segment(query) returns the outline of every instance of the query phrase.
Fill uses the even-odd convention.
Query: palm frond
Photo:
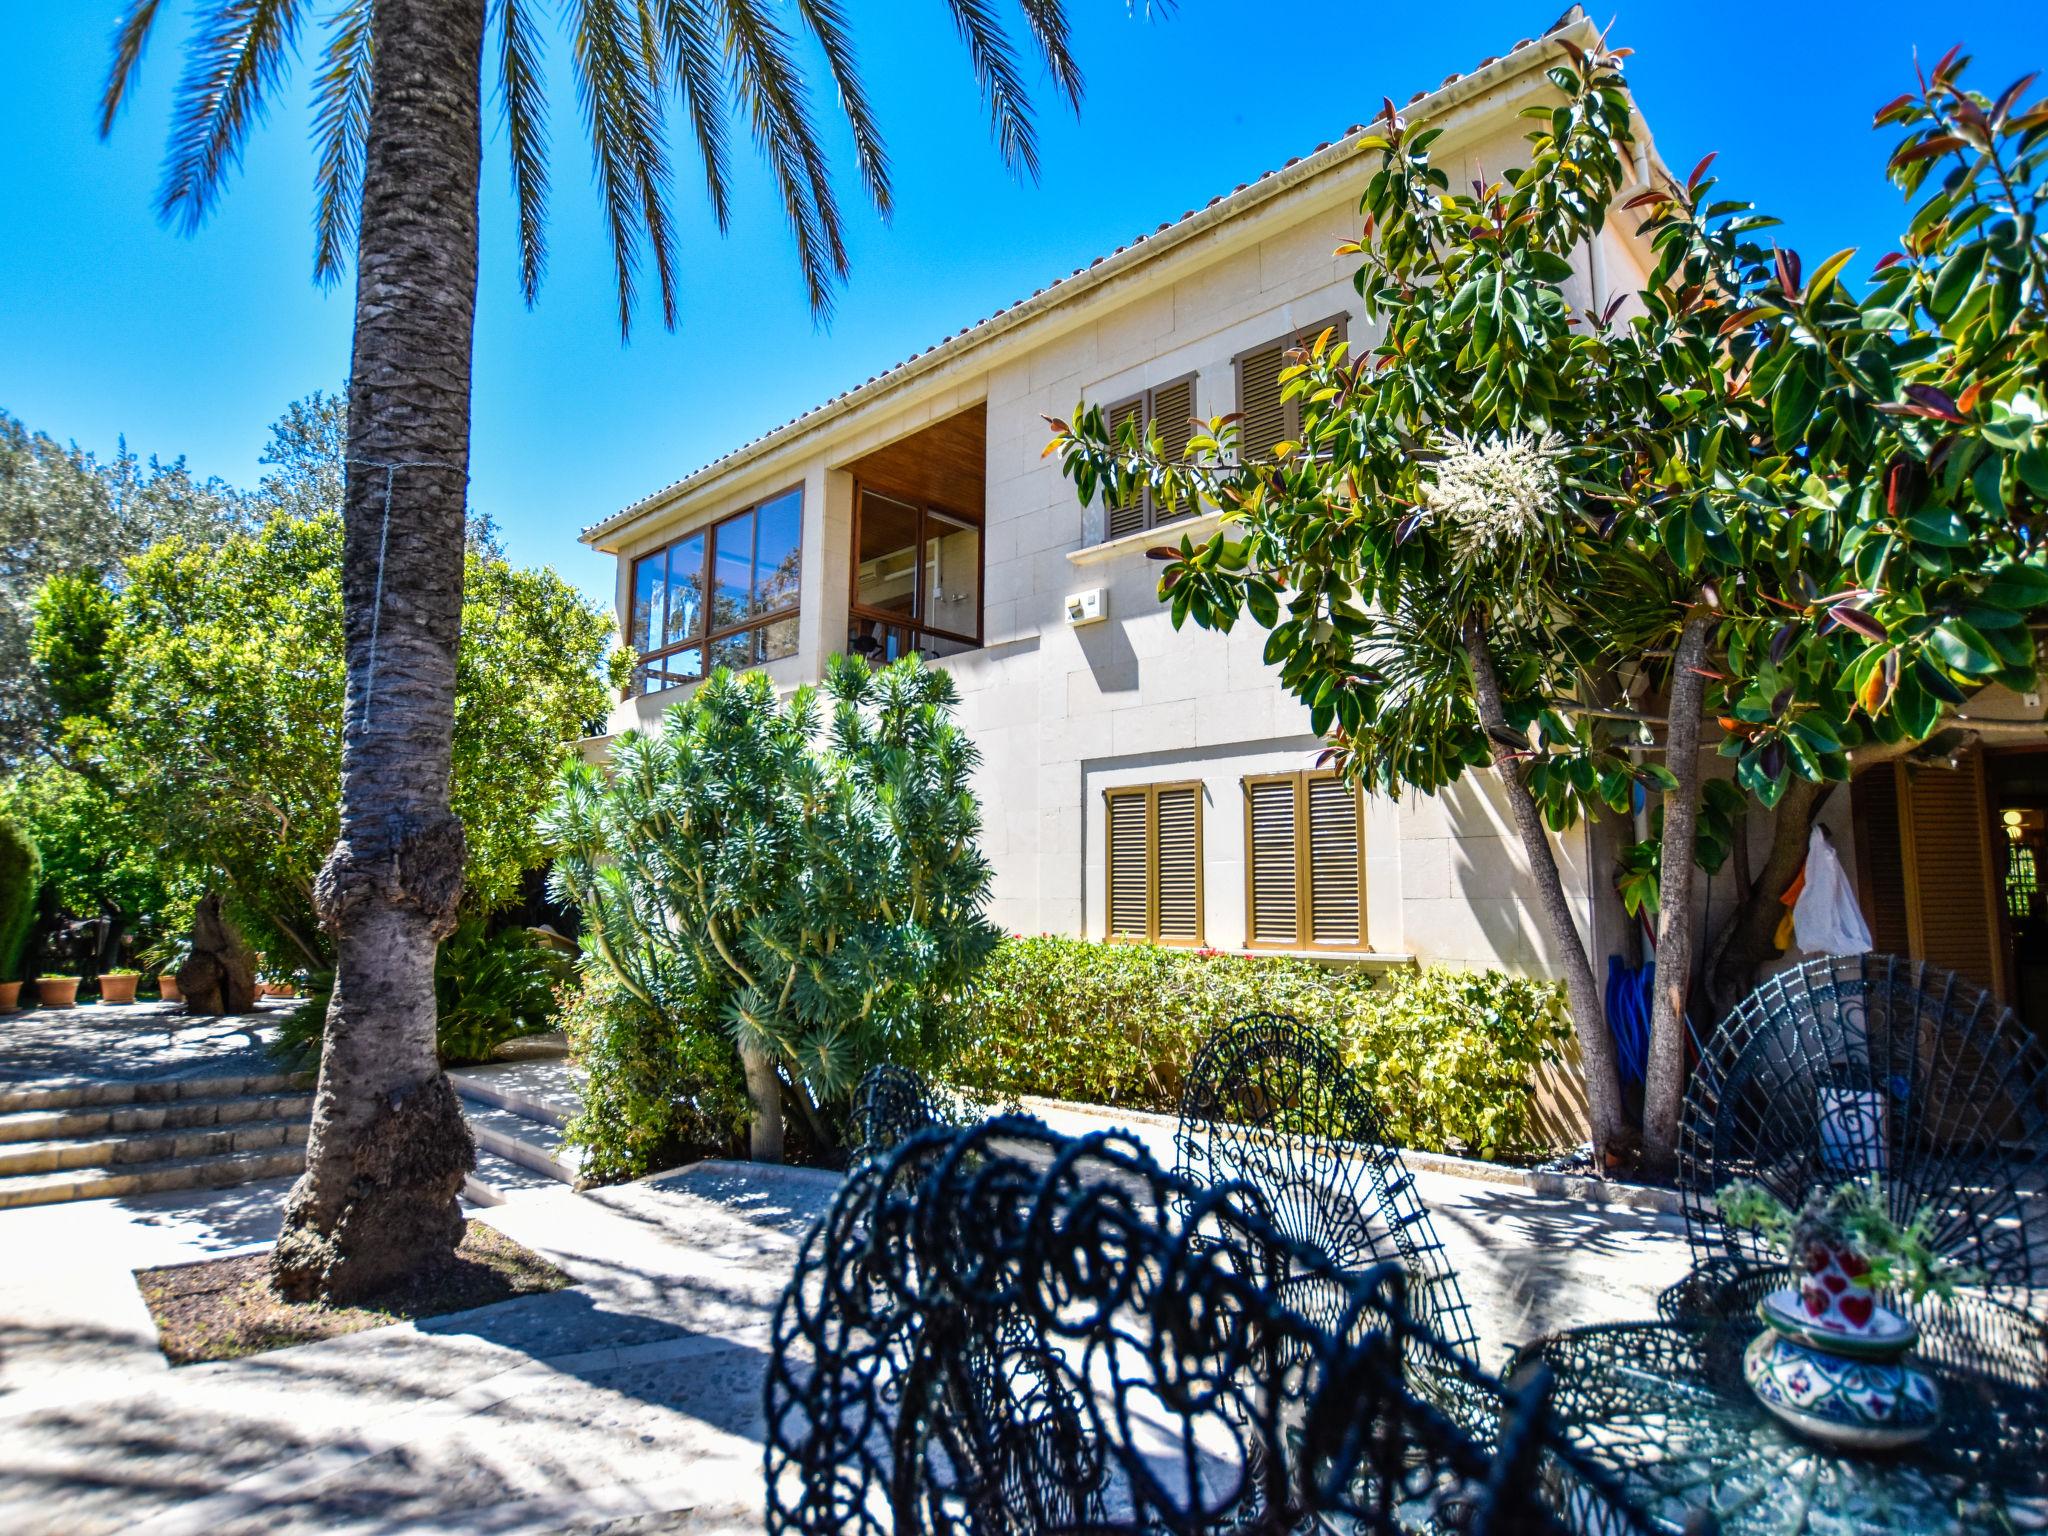
[[[1020,5],[1048,71],[1056,86],[1071,108],[1078,113],[1084,89],[1084,82],[1078,63],[1071,53],[1071,33],[1064,0],[1020,0]]]
[[[372,49],[371,0],[349,0],[330,20],[330,34],[314,89],[314,139],[317,146],[314,278],[329,287],[341,276],[353,250],[360,205],[370,109]]]
[[[830,314],[833,283],[849,271],[841,218],[811,113],[807,87],[791,56],[789,35],[756,0],[722,0],[727,24],[727,51],[741,101],[749,113],[754,137],[768,159],[781,192],[814,315],[823,318]]]
[[[629,335],[642,235],[655,246],[656,268],[661,281],[665,323],[674,326],[673,256],[663,197],[668,175],[660,73],[650,76],[643,5],[634,4],[630,13],[616,0],[575,0],[572,51],[580,98],[613,247],[622,336]]]
[[[1036,180],[1040,173],[1035,132],[1031,119],[1031,107],[1012,43],[988,0],[948,0],[957,28],[966,46],[1000,152],[1013,173],[1021,171]]]
[[[541,62],[541,45],[528,21],[527,0],[494,0],[499,30],[501,116],[506,132],[518,218],[521,292],[529,307],[535,302],[546,263],[546,224],[549,183],[545,88]]]
[[[129,87],[138,72],[141,58],[161,5],[161,0],[133,0],[115,30],[112,61],[101,101],[99,131],[102,139],[109,134]]]
[[[237,167],[247,133],[263,117],[265,93],[277,85],[290,58],[304,9],[303,0],[226,0],[202,11],[176,95],[164,183],[159,195],[159,216],[191,233],[202,223],[228,172]]]
[[[893,208],[886,149],[857,65],[843,10],[837,0],[799,0],[799,9],[826,57],[853,140],[856,160],[865,187],[878,214],[887,219]],[[1057,11],[1058,0],[1050,0]]]
[[[707,197],[721,234],[730,228],[729,161],[726,138],[728,104],[719,31],[703,0],[660,0],[662,28],[670,73],[682,97],[704,170]]]

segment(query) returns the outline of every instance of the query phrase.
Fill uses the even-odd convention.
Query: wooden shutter
[[[1156,425],[1164,459],[1170,463],[1178,463],[1185,457],[1189,441],[1194,434],[1193,416],[1195,408],[1194,379],[1190,376],[1159,387],[1150,394],[1149,424]],[[1184,497],[1170,508],[1159,498],[1148,492],[1150,520],[1154,525],[1189,515],[1196,509],[1192,498]]]
[[[1161,943],[1195,945],[1201,942],[1200,787],[1191,785],[1159,789],[1156,793],[1154,832],[1157,908],[1154,936]]]
[[[1859,894],[1876,953],[1912,956],[1914,949],[1908,906],[1906,866],[1904,862],[1897,763],[1887,763],[1855,775],[1851,788],[1856,844]]]
[[[1307,837],[1310,942],[1318,946],[1359,947],[1365,940],[1361,906],[1362,848],[1359,793],[1354,785],[1335,775],[1311,776],[1307,782]]]
[[[1151,927],[1148,834],[1148,797],[1143,789],[1107,795],[1108,900],[1108,931],[1111,936],[1149,937]]]
[[[1913,957],[1958,973],[2003,995],[2003,945],[1981,752],[1970,751],[1956,769],[1896,765],[1909,926]]]
[[[1279,377],[1284,364],[1284,353],[1293,342],[1290,337],[1248,353],[1238,358],[1238,410],[1241,415],[1239,446],[1241,458],[1248,462],[1270,459],[1274,447],[1288,437],[1288,416]]]
[[[1105,538],[1114,539],[1141,531],[1147,525],[1146,496],[1140,491],[1127,502],[1119,504],[1105,498],[1106,510]],[[1141,394],[1111,405],[1106,412],[1106,423],[1113,439],[1119,438],[1126,423],[1135,423],[1142,443],[1146,428],[1145,406],[1147,398]]]
[[[1298,847],[1296,801],[1297,775],[1275,778],[1246,780],[1247,946],[1294,946],[1299,943]]]

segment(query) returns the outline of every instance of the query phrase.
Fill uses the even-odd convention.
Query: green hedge
[[[42,869],[40,853],[24,827],[9,817],[0,817],[0,981],[23,979],[22,953],[35,919]]]
[[[1002,1096],[1029,1094],[1173,1112],[1191,1057],[1211,1030],[1248,1012],[1285,1012],[1328,1032],[1340,1051],[1374,1089],[1392,1137],[1407,1146],[1496,1157],[1545,1151],[1535,1125],[1532,1079],[1539,1064],[1557,1061],[1568,1032],[1557,987],[1504,974],[1435,969],[1374,975],[1363,968],[1047,936],[1003,941],[956,1004],[962,1048],[947,1075],[964,1087]]]

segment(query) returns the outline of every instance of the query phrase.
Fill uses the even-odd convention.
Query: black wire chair
[[[1201,1187],[1244,1181],[1263,1194],[1275,1224],[1288,1238],[1324,1254],[1339,1271],[1360,1271],[1385,1261],[1397,1262],[1408,1276],[1411,1308],[1426,1327],[1470,1361],[1479,1359],[1476,1332],[1456,1276],[1396,1145],[1387,1137],[1374,1100],[1326,1042],[1289,1015],[1253,1014],[1236,1020],[1204,1041],[1185,1080],[1175,1141],[1177,1175]]]
[[[918,1131],[950,1123],[947,1116],[921,1075],[909,1068],[891,1063],[880,1063],[868,1069],[855,1088],[853,1126],[857,1140],[851,1159],[855,1163],[868,1161],[887,1152]]]
[[[1568,1528],[1540,1493],[1567,1466],[1576,1492],[1571,1529],[1634,1535],[1647,1529],[1550,1426],[1548,1373],[1538,1370],[1511,1390],[1482,1374],[1409,1316],[1400,1265],[1346,1273],[1277,1229],[1258,1191],[1242,1184],[1198,1189],[1164,1170],[1125,1135],[1065,1139],[1036,1121],[1013,1116],[964,1130],[928,1129],[856,1168],[807,1242],[775,1317],[766,1389],[768,1530],[773,1536],[917,1533],[1017,1536],[1432,1531],[1549,1536]],[[1425,1352],[1496,1402],[1499,1433],[1489,1444],[1407,1386],[1406,1362]],[[1341,1306],[1303,1308],[1283,1278],[1313,1278]]]
[[[1837,956],[1812,961],[1769,979],[1733,1010],[1705,1045],[1681,1114],[1677,1173],[1695,1271],[1662,1298],[1666,1317],[1694,1316],[1730,1285],[1747,1285],[1750,1271],[1779,1264],[1761,1235],[1724,1222],[1715,1195],[1734,1179],[1754,1180],[1795,1210],[1813,1191],[1871,1173],[1880,1175],[1892,1215],[1903,1224],[1924,1206],[1933,1210],[1932,1246],[1965,1268],[1990,1296],[2027,1314],[2040,1312],[2048,1270],[2048,1056],[2031,1030],[1988,992],[1949,972],[1892,956]],[[2035,1348],[2048,1348],[2048,1337],[2034,1321]]]

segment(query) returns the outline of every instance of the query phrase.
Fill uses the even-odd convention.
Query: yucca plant
[[[652,263],[664,323],[676,323],[680,301],[670,130],[686,130],[719,225],[729,220],[732,119],[740,115],[778,183],[813,312],[823,314],[847,264],[843,221],[798,36],[813,42],[850,132],[862,187],[880,213],[892,205],[888,160],[839,0],[562,0],[200,0],[178,89],[159,208],[166,221],[190,231],[205,219],[310,26],[326,25],[315,85],[315,274],[331,283],[356,255],[356,314],[349,389],[344,583],[348,672],[340,836],[316,887],[320,915],[335,937],[336,989],[305,1173],[288,1200],[272,1278],[288,1296],[354,1297],[454,1250],[464,1228],[456,1197],[474,1152],[455,1095],[435,1061],[434,950],[455,924],[465,839],[449,808],[450,744],[462,575],[486,68],[494,74],[518,208],[520,281],[530,301],[545,271],[548,180],[542,28],[554,21],[567,28],[574,82],[614,248],[621,331],[630,324],[642,265]],[[1017,171],[1036,169],[1032,116],[1019,55],[991,0],[948,0],[1005,159]],[[129,0],[116,29],[100,130],[110,132],[165,7],[162,0]],[[1081,89],[1062,0],[1018,0],[1018,13],[1060,96],[1077,104]]]
[[[970,977],[999,937],[982,914],[991,873],[976,844],[980,811],[968,785],[979,754],[950,716],[956,693],[950,674],[924,668],[914,656],[874,672],[860,659],[838,657],[821,692],[807,685],[781,701],[764,675],[718,672],[668,714],[661,733],[623,735],[606,773],[572,762],[545,828],[555,854],[550,891],[581,909],[585,953],[641,1005],[674,1022],[717,1019],[739,1050],[751,1103],[753,1157],[781,1160],[785,1089],[816,1143],[834,1144],[837,1115],[867,1065],[931,1055],[946,997]]]

